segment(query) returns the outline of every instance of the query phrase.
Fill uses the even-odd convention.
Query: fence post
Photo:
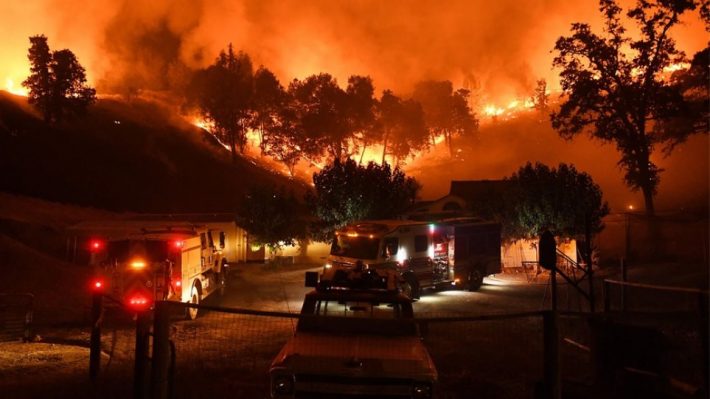
[[[701,341],[703,355],[702,356],[703,363],[702,368],[704,389],[707,395],[710,385],[710,366],[708,363],[710,362],[709,343],[709,328],[708,324],[709,320],[708,316],[708,296],[707,292],[700,292],[698,295],[698,302],[700,315],[699,320],[700,325],[699,330]]]
[[[94,291],[92,295],[91,324],[90,349],[89,368],[90,380],[95,381],[99,374],[100,369],[101,339],[101,325],[102,303],[103,297],[102,292]]]
[[[559,360],[559,336],[557,315],[557,311],[545,311],[543,314],[543,333],[544,355],[543,354],[544,365],[545,397],[549,399],[560,399],[561,395],[560,383]]]
[[[556,274],[557,274],[556,270],[556,266],[550,270],[551,299],[551,305],[552,311],[557,311],[558,306],[557,283]]]
[[[623,312],[625,312],[626,308],[627,297],[626,296],[626,288],[625,284],[622,284],[620,288],[621,290],[621,301],[620,305],[622,313]],[[627,282],[627,267],[626,262],[624,258],[621,258],[621,274],[622,282],[625,283]]]
[[[604,280],[603,283],[602,287],[604,304],[604,312],[606,313],[610,312],[611,304],[611,291],[610,293],[611,288],[610,283],[606,280]]]
[[[134,368],[134,399],[145,399],[146,387],[145,383],[146,375],[146,367],[148,359],[149,338],[150,328],[150,312],[146,310],[137,312],[136,319],[135,363]]]
[[[28,301],[27,306],[25,312],[25,320],[23,336],[23,342],[30,342],[32,339],[32,335],[34,308],[34,297],[32,294],[28,294]]]
[[[170,354],[169,329],[170,327],[170,303],[166,301],[157,301],[155,307],[153,338],[153,348],[151,378],[151,399],[166,399],[168,396],[168,379],[171,355]]]
[[[592,237],[590,216],[589,212],[585,212],[585,240],[586,252],[587,274],[589,281],[589,292],[590,312],[594,313],[596,308],[594,290],[594,277],[592,261],[592,245],[591,241]]]

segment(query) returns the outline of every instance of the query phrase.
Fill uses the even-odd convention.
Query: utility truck
[[[227,284],[229,265],[225,249],[227,238],[225,232],[206,225],[144,229],[140,232],[113,236],[109,238],[92,240],[90,246],[96,278],[94,284],[96,288],[100,287],[109,295],[135,308],[144,305],[148,306],[156,300],[172,300],[197,304],[214,292],[223,294]],[[197,308],[188,308],[186,316],[191,319],[197,318]]]
[[[477,290],[481,287],[484,277],[501,271],[501,233],[499,224],[472,218],[458,218],[429,222],[398,220],[381,220],[357,222],[336,231],[330,254],[321,277],[322,283],[338,280],[344,271],[359,268],[394,270],[399,274],[401,291],[412,298],[418,298],[422,289],[451,287]]]

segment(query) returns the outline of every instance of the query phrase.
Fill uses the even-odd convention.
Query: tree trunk
[[[385,160],[387,147],[388,141],[388,137],[389,133],[387,131],[384,136],[383,142],[382,161],[383,166],[385,162]]]
[[[450,133],[451,132],[446,131],[445,134],[445,138],[448,144],[449,149],[450,157],[453,157],[453,150],[452,137]]]
[[[364,155],[366,151],[367,145],[366,143],[363,143],[363,146],[359,162],[359,165],[362,165],[362,160],[363,162]]]
[[[650,150],[647,145],[638,149],[637,156],[637,162],[639,173],[640,186],[644,197],[646,216],[655,216],[654,199],[654,193],[655,189],[654,182],[656,177],[650,167]]]
[[[654,197],[653,188],[650,184],[646,184],[642,186],[642,190],[644,198],[646,215],[649,216],[655,216]]]
[[[232,162],[235,164],[237,159],[236,154],[236,132],[232,131],[231,133],[230,131],[230,143],[232,158]]]

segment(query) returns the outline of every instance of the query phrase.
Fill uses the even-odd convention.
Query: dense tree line
[[[301,80],[295,79],[285,87],[268,68],[261,66],[255,72],[249,56],[242,52],[235,53],[230,44],[209,67],[196,71],[186,89],[186,104],[197,109],[208,122],[213,133],[229,146],[234,156],[243,151],[247,141],[247,131],[251,129],[258,134],[262,154],[271,156],[286,165],[291,173],[298,162],[302,160],[313,162],[338,160],[342,161],[358,153],[362,154],[376,144],[382,145],[382,161],[389,157],[396,166],[412,154],[432,145],[437,137],[443,137],[451,150],[454,138],[471,135],[477,130],[478,120],[468,104],[469,91],[463,89],[455,90],[449,81],[421,81],[415,88],[412,98],[402,98],[385,89],[378,99],[371,77],[355,75],[349,77],[345,87],[341,87],[334,77],[326,73],[311,75]]]

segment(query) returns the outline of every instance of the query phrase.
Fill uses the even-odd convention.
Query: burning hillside
[[[249,188],[257,186],[285,187],[298,195],[304,192],[305,186],[244,160],[233,163],[211,138],[173,114],[171,109],[153,102],[135,100],[131,102],[111,99],[100,99],[86,118],[66,122],[59,126],[49,126],[28,111],[23,99],[0,92],[0,167],[4,172],[0,178],[0,190],[63,202],[88,205],[117,211],[180,212],[230,211],[237,208]]]

